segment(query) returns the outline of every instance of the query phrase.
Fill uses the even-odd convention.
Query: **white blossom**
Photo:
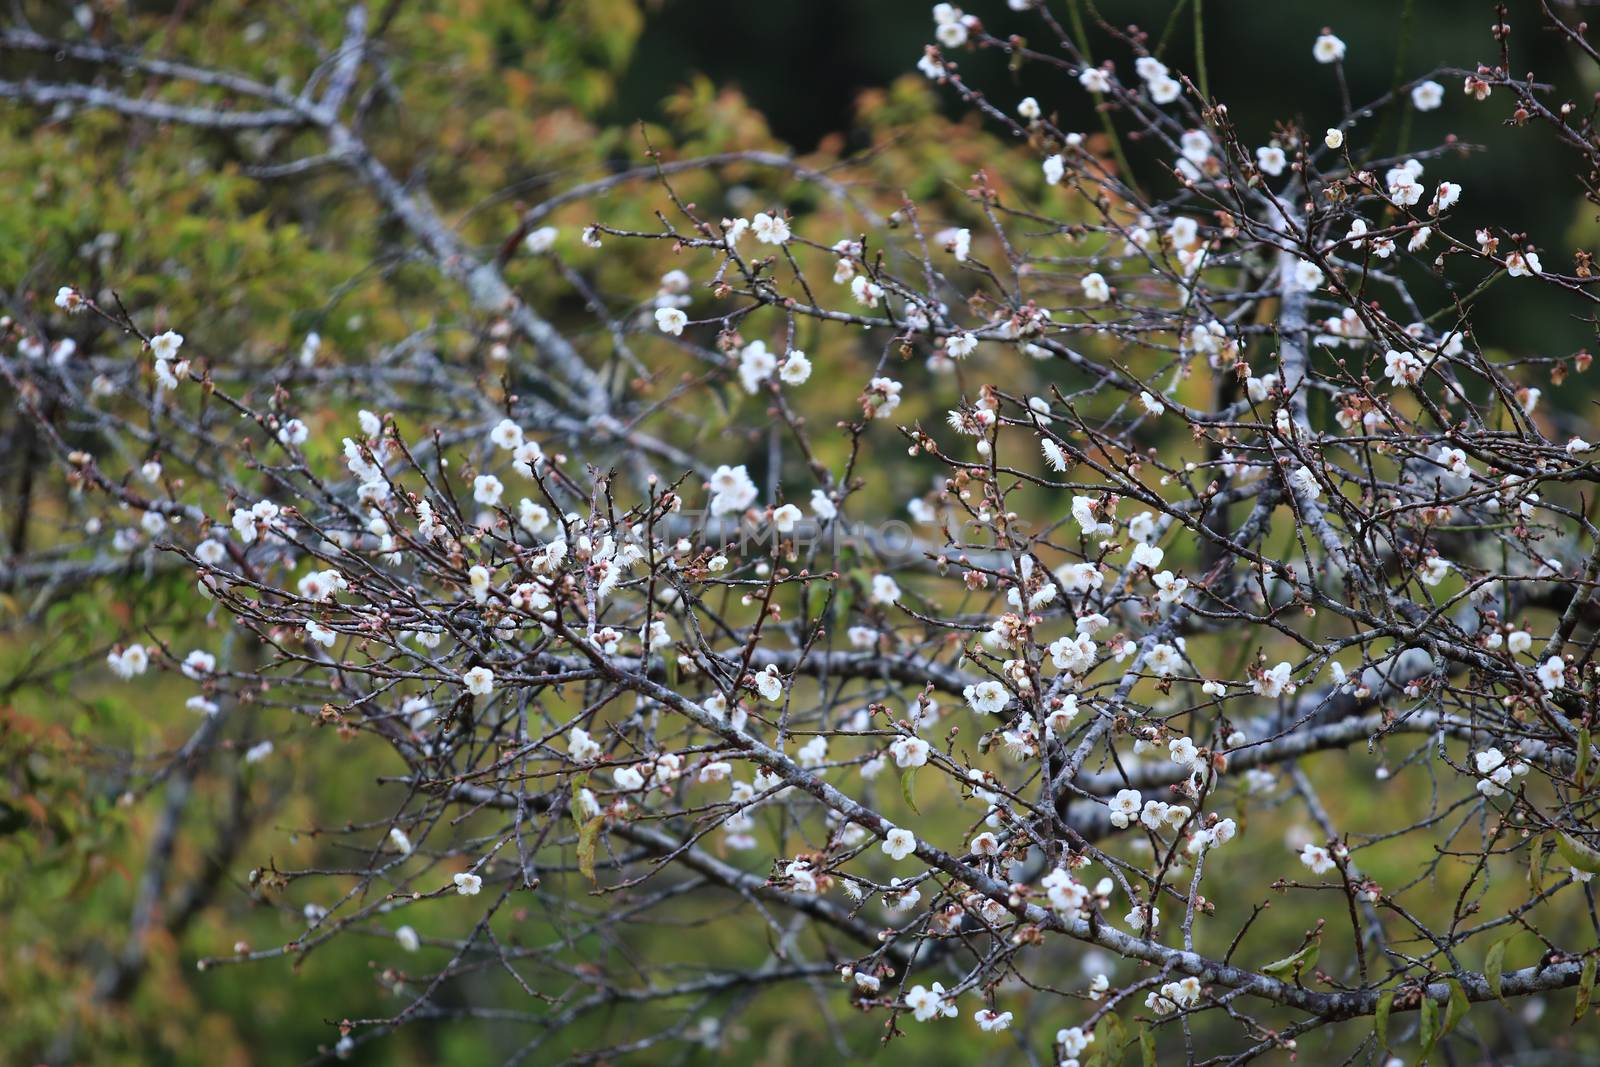
[[[915,837],[910,831],[894,827],[888,827],[885,832],[881,847],[882,851],[890,856],[893,860],[900,861],[913,852],[917,843]]]
[[[1565,662],[1558,656],[1551,656],[1541,663],[1536,672],[1539,681],[1546,691],[1554,692],[1564,685],[1565,668]]]
[[[780,245],[790,240],[791,232],[788,222],[782,215],[776,214],[758,213],[750,220],[750,232],[762,243]]]
[[[492,694],[494,688],[495,676],[493,671],[483,666],[478,666],[468,669],[462,676],[462,681],[469,693],[477,697],[486,697]]]
[[[658,308],[655,312],[655,320],[659,329],[663,332],[675,336],[681,335],[688,320],[687,315],[681,310],[677,308]]]
[[[1411,89],[1411,99],[1414,107],[1419,111],[1429,111],[1438,108],[1444,100],[1444,89],[1440,84],[1430,79],[1420,82]]]

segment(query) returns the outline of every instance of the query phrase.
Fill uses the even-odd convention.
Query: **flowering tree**
[[[358,1018],[329,1003],[328,1055],[348,1055],[408,1024],[482,1019],[522,1028],[508,1063],[612,1059],[725,1040],[739,1014],[791,987],[815,988],[819,1013],[855,1008],[887,1043],[932,1027],[971,1027],[1034,1063],[1228,1063],[1314,1046],[1319,1062],[1419,1062],[1476,1044],[1486,1063],[1527,1040],[1516,1002],[1572,987],[1584,1019],[1595,974],[1593,723],[1599,539],[1589,516],[1596,468],[1577,413],[1539,398],[1590,359],[1495,353],[1475,337],[1473,307],[1489,285],[1550,288],[1579,310],[1596,299],[1588,254],[1565,269],[1518,237],[1516,219],[1470,196],[1472,161],[1460,144],[1384,156],[1371,132],[1388,112],[1487,106],[1569,145],[1592,180],[1600,152],[1587,114],[1516,68],[1503,22],[1484,66],[1433,72],[1314,123],[1242,130],[1206,91],[1203,51],[1190,76],[1161,62],[1144,34],[1011,0],[1017,27],[993,28],[940,3],[920,73],[1015,143],[971,178],[957,211],[773,152],[644,160],[526,206],[495,241],[471,239],[372,145],[372,112],[395,90],[384,22],[356,3],[295,85],[124,42],[6,29],[0,49],[69,63],[66,77],[0,80],[0,94],[75,122],[99,113],[252,141],[262,181],[327,172],[379,205],[404,262],[421,265],[471,344],[444,351],[438,321],[413,321],[387,346],[329,352],[315,333],[264,359],[197,314],[183,322],[119,296],[139,279],[59,279],[9,317],[0,371],[30,435],[19,527],[10,586],[49,590],[123,580],[132,570],[180,574],[189,621],[120,634],[104,666],[130,683],[177,671],[199,725],[138,774],[139,789],[188,780],[214,751],[266,775],[292,751],[353,744],[382,751],[379,772],[342,781],[345,806],[306,818],[325,851],[304,867],[241,855],[242,893],[300,924],[288,939],[202,955],[201,972],[288,959],[311,969],[324,945],[363,937],[391,1011]],[[966,79],[963,61],[986,51],[1056,74],[1060,95],[1089,94],[1103,126],[1091,135],[1065,128],[1049,100],[1008,99]],[[787,197],[720,194],[728,167],[781,173]],[[1346,44],[1327,31],[1307,55],[1308,75],[1339,79]],[[136,926],[168,914],[159,839]],[[627,290],[609,264],[666,260],[656,292]],[[1548,27],[1595,63],[1585,29],[1548,9]],[[138,968],[138,940],[101,978],[110,989]],[[1345,792],[1383,794],[1353,827]],[[550,220],[558,210],[585,214],[577,241]],[[616,190],[648,207],[619,220]],[[521,269],[555,290],[530,300]]]

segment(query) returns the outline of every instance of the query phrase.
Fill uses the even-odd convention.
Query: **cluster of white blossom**
[[[1579,487],[1598,481],[1581,426],[1485,349],[1456,308],[1423,309],[1407,278],[1446,250],[1483,274],[1565,285],[1512,230],[1460,229],[1479,206],[1456,180],[1423,179],[1437,152],[1359,165],[1372,116],[1362,108],[1247,135],[1131,35],[1127,58],[1093,61],[1069,41],[1055,70],[1162,157],[1161,198],[1120,175],[1110,146],[1055,125],[1067,107],[1040,95],[1000,108],[962,79],[961,50],[1025,48],[950,4],[937,4],[921,69],[1021,136],[1016,190],[984,183],[958,211],[900,202],[891,225],[843,239],[798,202],[706,219],[674,194],[656,233],[593,224],[582,244],[615,252],[657,241],[681,257],[612,323],[604,355],[530,329],[543,358],[530,370],[507,358],[517,302],[495,303],[486,359],[515,389],[451,367],[402,405],[389,382],[325,406],[286,385],[264,397],[189,366],[181,334],[117,322],[149,349],[155,391],[92,389],[19,347],[18,371],[125,433],[115,444],[61,448],[88,542],[124,563],[153,544],[193,572],[221,640],[185,653],[124,641],[105,657],[117,680],[175,669],[210,727],[237,705],[282,706],[386,745],[403,764],[404,809],[363,840],[384,911],[356,898],[303,912],[315,929],[405,912],[397,945],[469,947],[425,909],[434,899],[539,892],[633,891],[665,868],[757,903],[796,979],[837,968],[856,1006],[926,1024],[964,1015],[986,1034],[1032,1023],[1021,983],[1054,944],[1084,946],[1156,968],[1102,966],[1054,1038],[1057,1063],[1077,1065],[1119,1002],[1142,1004],[1157,1032],[1190,1013],[1238,1014],[1246,997],[1324,1021],[1376,1013],[1385,969],[1428,992],[1461,940],[1393,943],[1405,905],[1360,871],[1366,849],[1439,832],[1440,816],[1420,814],[1381,834],[1340,831],[1349,807],[1321,800],[1316,756],[1365,748],[1382,782],[1414,766],[1482,826],[1484,866],[1540,835],[1573,856],[1572,885],[1594,857],[1586,772],[1594,674],[1579,633],[1598,565]],[[1364,945],[1337,983],[1232,961],[1233,944],[1268,959],[1228,875],[1253,866]],[[853,943],[817,965],[770,914],[787,909]],[[621,398],[608,381],[657,373],[683,385],[663,402]],[[529,256],[562,257],[559,229],[517,229]],[[1419,112],[1444,106],[1443,85],[1421,77],[1400,98]],[[240,437],[205,437],[208,402],[237,412]],[[1464,88],[1472,101],[1521,84],[1485,67]],[[270,771],[288,732],[244,746],[244,760]],[[100,306],[67,284],[54,297],[59,321]],[[1258,1055],[1300,1030],[1245,1021]],[[1292,850],[1261,846],[1256,819],[1289,822]],[[1346,43],[1326,32],[1311,47],[1316,64],[1342,64]],[[1571,969],[1517,978],[1526,992],[1580,981]],[[458,805],[502,819],[493,829],[459,830]],[[143,448],[153,418],[180,447]],[[338,454],[306,446],[335,425]],[[290,364],[320,359],[312,334]],[[1064,200],[1074,221],[1045,225]]]

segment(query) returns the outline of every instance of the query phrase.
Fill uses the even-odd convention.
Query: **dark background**
[[[746,4],[721,0],[664,0],[655,6],[609,117],[617,121],[661,118],[660,99],[699,72],[721,87],[737,87],[766,115],[775,135],[804,152],[830,134],[843,133],[853,147],[865,147],[851,124],[858,93],[906,76],[933,37],[932,4],[914,0],[779,0]],[[1311,59],[1312,43],[1325,26],[1348,43],[1344,71],[1357,106],[1440,67],[1467,69],[1499,62],[1500,46],[1490,35],[1498,5],[1471,0],[1358,0],[1337,5],[1289,0],[1201,0],[1211,95],[1227,103],[1240,130],[1264,144],[1277,121],[1298,120],[1307,130],[1320,130],[1340,116],[1340,97],[1333,71]],[[1365,147],[1376,131],[1380,153],[1434,146],[1451,136],[1484,150],[1429,165],[1427,184],[1450,178],[1466,187],[1456,233],[1490,222],[1524,232],[1539,246],[1546,269],[1571,271],[1571,250],[1593,245],[1600,232],[1592,205],[1583,202],[1578,159],[1542,128],[1510,126],[1510,95],[1501,91],[1482,104],[1463,94],[1460,74],[1437,76],[1447,91],[1445,106],[1426,115],[1402,109],[1358,127],[1350,143]],[[1563,354],[1594,343],[1587,309],[1542,287],[1502,282],[1481,301],[1473,323],[1482,344],[1525,354]],[[1171,68],[1194,70],[1193,0],[1102,0],[1082,7],[1097,62],[1109,59],[1131,80],[1133,54],[1095,26],[1095,12],[1120,28],[1138,25]],[[1582,65],[1542,22],[1535,0],[1508,4],[1512,69],[1558,86],[1563,96],[1587,105],[1599,87],[1592,65]],[[1095,126],[1090,96],[1070,79],[1035,63],[1014,75],[998,55],[962,53],[965,76],[1002,102],[1032,95],[1084,130]],[[1003,0],[977,0],[961,6],[997,34],[1020,33],[1034,46],[1049,48],[1048,28],[1036,13],[1012,13]],[[1420,283],[1423,307],[1437,307],[1445,290]],[[1068,27],[1066,0],[1049,0],[1051,12]],[[1576,22],[1584,11],[1558,4],[1560,15]],[[952,115],[962,107],[947,90]]]

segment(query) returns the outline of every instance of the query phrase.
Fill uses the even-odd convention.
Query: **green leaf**
[[[1485,957],[1484,972],[1486,981],[1491,991],[1504,1007],[1510,1008],[1502,993],[1502,979],[1505,948],[1514,935],[1509,935],[1492,944]]]
[[[583,822],[581,796],[582,789],[586,786],[589,779],[589,772],[585,772],[575,775],[570,779],[570,790],[569,813],[572,817],[577,828],[581,832],[583,828]]]
[[[912,811],[920,815],[920,811],[917,807],[913,794],[914,779],[917,768],[913,767],[905,770],[901,776],[901,785],[903,798]]]
[[[852,567],[845,576],[860,590],[867,590],[871,588],[873,571],[861,566]]]
[[[1600,853],[1580,843],[1563,832],[1558,832],[1556,840],[1557,849],[1571,865],[1581,871],[1592,873],[1600,873]]]
[[[1124,1049],[1127,1043],[1125,1031],[1119,1017],[1111,1013],[1103,1018],[1095,1029],[1095,1040],[1091,1054],[1085,1062],[1085,1067],[1112,1067],[1121,1063]]]
[[[595,855],[601,829],[605,820],[605,814],[601,813],[590,818],[580,829],[577,845],[577,856],[580,872],[592,882],[597,882],[595,871]]]
[[[1577,759],[1574,777],[1580,791],[1584,791],[1584,781],[1592,756],[1592,740],[1590,731],[1587,727],[1579,729],[1577,752]]]
[[[1376,1007],[1374,1022],[1374,1034],[1380,1046],[1386,1050],[1390,1048],[1388,1040],[1388,1022],[1396,992],[1395,988],[1390,988],[1381,995]]]
[[[1156,1050],[1156,1043],[1152,1030],[1147,1027],[1140,1027],[1138,1038],[1140,1044],[1143,1067],[1157,1067]]]
[[[1440,1027],[1439,1006],[1424,989],[1419,1009],[1420,1013],[1419,1039],[1422,1047],[1418,1060],[1419,1067],[1426,1063],[1442,1033]]]
[[[1470,1003],[1460,982],[1454,978],[1448,978],[1447,983],[1450,990],[1450,994],[1443,1026],[1441,1030],[1441,1036],[1451,1031],[1469,1011]]]
[[[1530,844],[1531,852],[1528,879],[1530,890],[1536,897],[1542,893],[1542,880],[1545,857],[1543,836],[1539,835],[1534,837]]]
[[[1262,973],[1281,980],[1297,979],[1307,970],[1315,965],[1318,959],[1320,950],[1320,941],[1314,939],[1292,955],[1260,967]]]
[[[1419,1032],[1422,1049],[1418,1061],[1419,1066],[1426,1063],[1438,1042],[1466,1015],[1470,1005],[1463,988],[1458,980],[1451,978],[1445,980],[1450,992],[1442,1021],[1440,1017],[1440,1006],[1424,989],[1420,1008],[1421,1021]]]
[[[1573,1019],[1574,1023],[1580,1022],[1589,1009],[1596,977],[1597,955],[1591,954],[1584,961],[1581,973]]]
[[[847,579],[834,584],[834,617],[840,632],[848,627],[855,598],[855,586]]]

